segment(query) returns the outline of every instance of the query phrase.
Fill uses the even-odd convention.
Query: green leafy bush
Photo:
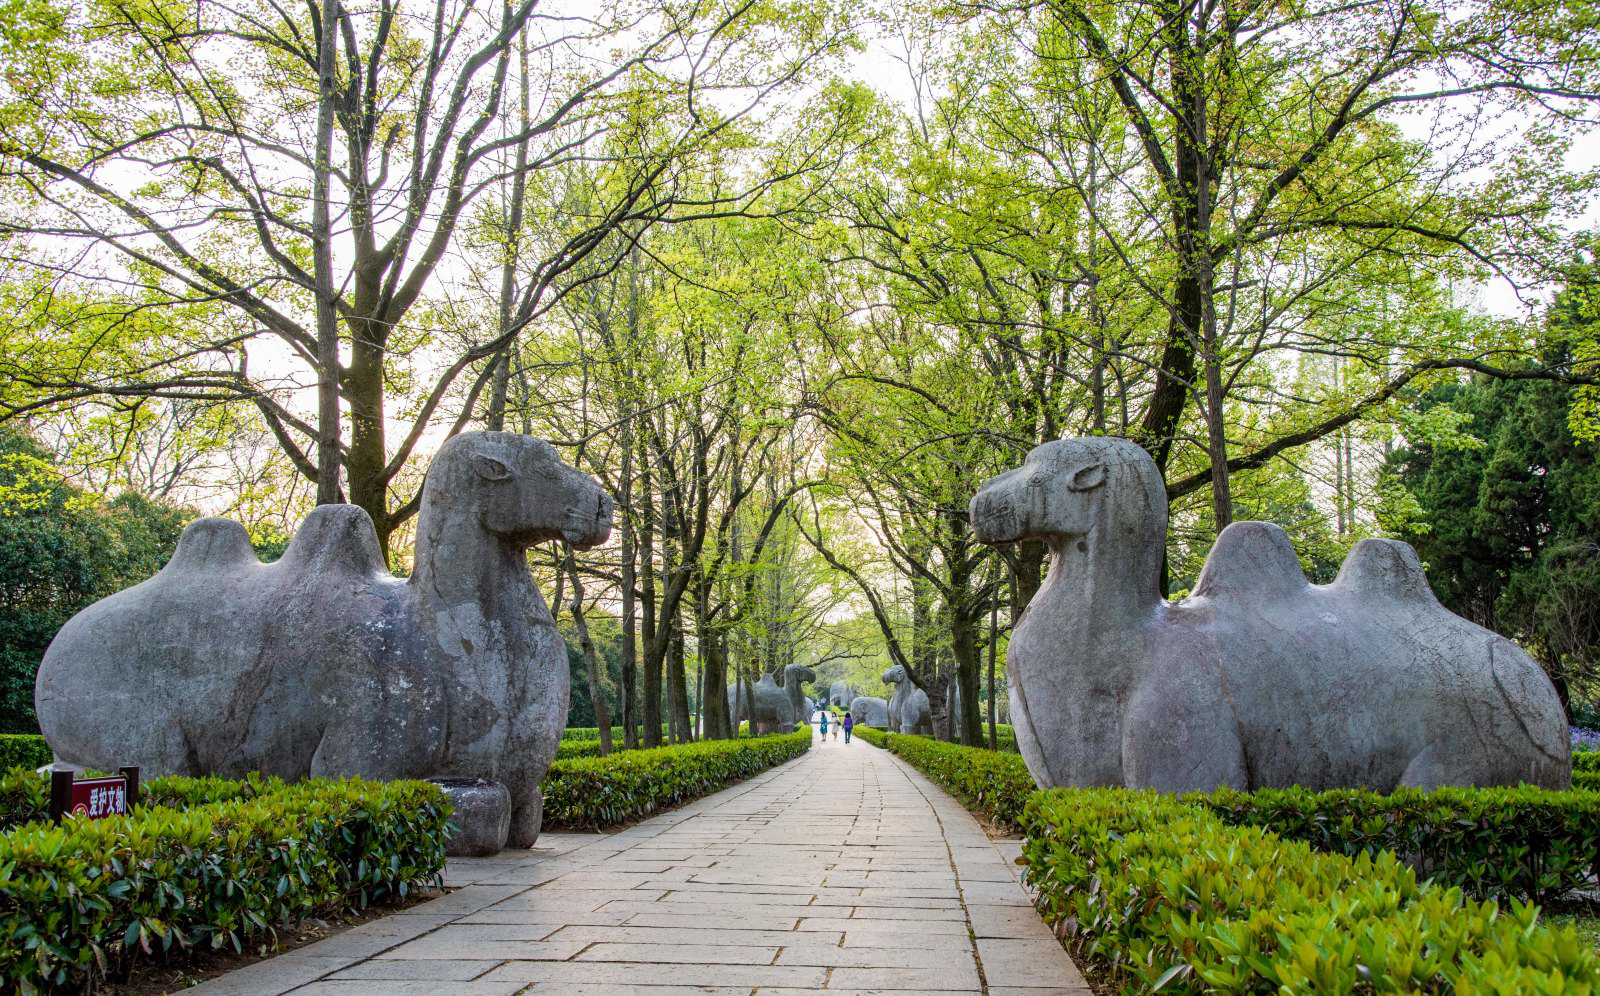
[[[852,735],[882,749],[887,749],[890,734],[886,731],[881,730],[863,725],[857,725],[853,727]]]
[[[1591,994],[1600,990],[1600,955],[1570,928],[1538,925],[1536,907],[1512,901],[1509,909],[1464,898],[1459,890],[1425,884],[1391,853],[1329,854],[1255,826],[1232,826],[1201,805],[1149,792],[1059,789],[1033,794],[1024,812],[1026,878],[1039,892],[1040,911],[1074,952],[1143,987],[1171,993],[1506,994]]]
[[[895,734],[885,736],[887,748],[960,800],[970,809],[983,814],[996,824],[1016,829],[1028,797],[1037,789],[1020,755],[950,744],[925,737]]]
[[[8,769],[14,767],[38,768],[51,763],[54,756],[41,735],[19,734],[0,734],[0,769]]]
[[[663,808],[701,796],[806,753],[812,740],[808,731],[727,741],[709,741],[659,748],[616,752],[609,756],[555,761],[542,783],[545,825],[549,829],[593,830],[643,817]]]
[[[1387,795],[1355,790],[1316,792],[1303,789],[1264,790],[1248,793],[1227,790],[1184,797],[1208,808],[1229,823],[1263,827],[1330,853],[1347,855],[1393,851],[1418,870],[1426,881],[1457,887],[1478,898],[1509,897],[1547,902],[1600,875],[1600,795],[1590,791],[1552,792],[1529,788],[1445,788],[1430,792],[1406,790]],[[1002,826],[1017,827],[1034,783],[1019,755],[958,746],[921,737],[873,732],[888,748],[972,808]],[[1590,775],[1581,771],[1574,776],[1578,789]]]
[[[1572,766],[1575,774],[1582,772],[1587,773],[1600,772],[1600,751],[1579,751],[1572,754]]]
[[[312,780],[290,786],[263,780],[232,783],[236,792],[263,794],[179,809],[147,804],[129,816],[93,821],[70,819],[60,827],[42,823],[20,826],[0,836],[0,979],[22,994],[86,989],[140,954],[194,947],[241,948],[245,940],[318,912],[366,905],[441,881],[449,806],[438,787],[419,782],[377,782]],[[228,794],[227,780],[156,779],[152,798],[210,798]]]
[[[1391,851],[1401,856],[1428,881],[1455,886],[1478,898],[1511,896],[1546,902],[1584,884],[1600,871],[1600,795],[1588,792],[1553,792],[1523,786],[1518,788],[1442,788],[1432,791],[1402,790],[1386,795],[1358,790],[1315,792],[1297,788],[1238,792],[1231,790],[1187,797],[1212,810],[1230,824],[1262,827],[1330,853],[1350,855]]]
[[[1595,792],[1600,792],[1600,771],[1587,771],[1573,770],[1573,789]]]
[[[563,730],[561,738],[562,743],[585,742],[599,742],[599,727],[568,727]],[[620,726],[613,726],[610,731],[614,744],[620,746],[624,741],[624,728]],[[663,723],[662,730],[663,737],[668,735],[668,726]]]

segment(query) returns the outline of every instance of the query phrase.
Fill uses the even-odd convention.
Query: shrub
[[[8,769],[14,767],[38,768],[50,764],[53,760],[53,755],[42,736],[26,734],[0,734],[0,769]]]
[[[1574,773],[1580,772],[1600,772],[1600,751],[1592,751],[1588,752],[1575,752],[1572,757],[1572,764]]]
[[[886,731],[881,730],[860,724],[853,727],[852,736],[861,739],[876,747],[887,749],[887,744],[890,734]]]
[[[1592,993],[1600,983],[1600,956],[1570,928],[1537,925],[1537,908],[1513,901],[1509,910],[1463,898],[1459,890],[1424,884],[1391,853],[1328,854],[1254,826],[1229,826],[1215,813],[1175,797],[1116,789],[1058,790],[1035,793],[1024,812],[1026,880],[1039,891],[1040,911],[1076,953],[1148,988],[1174,993],[1475,993]]]
[[[889,750],[910,764],[973,810],[983,814],[996,824],[1013,829],[1018,828],[1026,800],[1037,788],[1020,755],[944,743],[924,736],[886,735]]]
[[[241,950],[244,940],[312,914],[405,895],[415,885],[441,882],[449,805],[437,787],[418,782],[379,782],[314,780],[290,786],[263,780],[231,783],[238,792],[272,791],[181,810],[162,805],[144,805],[129,816],[93,821],[69,819],[61,827],[40,823],[22,826],[0,836],[0,977],[21,994],[91,988],[109,972],[140,954],[197,946]],[[203,798],[229,794],[225,779],[153,780],[152,797]]]
[[[1205,806],[1230,824],[1263,827],[1289,839],[1304,841],[1322,851],[1349,856],[1391,851],[1403,857],[1427,881],[1458,887],[1475,898],[1512,896],[1546,902],[1584,884],[1600,871],[1600,795],[1589,792],[1553,792],[1532,788],[1446,788],[1430,791],[1402,790],[1386,795],[1358,790],[1314,792],[1299,788],[1263,790],[1247,793],[1228,790],[1186,797]]]
[[[1316,792],[1297,788],[1243,793],[1231,790],[1187,796],[1187,800],[1207,807],[1228,823],[1262,827],[1325,851],[1348,856],[1393,851],[1417,869],[1426,881],[1458,887],[1477,898],[1509,896],[1544,902],[1580,887],[1600,872],[1600,795],[1590,791],[1552,792],[1530,788],[1404,790],[1388,795],[1355,790]],[[891,750],[967,805],[1003,827],[1017,828],[1034,783],[1019,755],[943,743],[926,738],[874,732]],[[1574,786],[1600,788],[1600,765],[1591,772],[1575,771]]]
[[[806,753],[812,740],[810,731],[726,741],[709,741],[658,748],[616,752],[609,756],[555,761],[542,783],[546,828],[589,831],[641,818],[669,806],[702,796]]]

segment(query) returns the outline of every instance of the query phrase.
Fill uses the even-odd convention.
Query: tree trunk
[[[631,506],[633,444],[631,415],[624,413],[621,422],[622,464],[619,489],[628,507],[619,510],[620,527],[621,647],[622,717],[625,749],[638,749],[639,743],[637,704],[637,612],[635,588],[637,582],[635,542]]]
[[[601,756],[608,756],[613,750],[610,724],[597,654],[587,626],[584,611],[584,590],[578,571],[575,557],[569,546],[566,552],[565,563],[572,590],[570,608],[585,664],[588,686],[600,740]]]
[[[999,598],[998,591],[991,601],[988,637],[987,683],[988,687],[987,710],[989,750],[998,750],[997,732],[996,667]]]
[[[343,501],[339,485],[341,429],[340,406],[341,377],[338,321],[335,302],[331,223],[332,141],[336,112],[337,0],[324,0],[319,26],[318,55],[319,99],[314,170],[312,232],[318,374],[318,420],[317,425],[318,461],[317,502],[324,505]]]
[[[668,697],[672,732],[675,742],[686,743],[692,741],[692,731],[688,709],[685,658],[685,642],[681,624],[674,618],[669,624],[672,628],[672,637],[670,642],[667,663]]]
[[[523,218],[528,160],[528,139],[524,138],[517,146],[510,198],[505,221],[505,246],[501,272],[498,330],[498,337],[505,337],[510,330],[516,303],[516,278],[519,243]],[[495,358],[490,397],[484,425],[490,431],[503,431],[512,360],[514,349],[509,342]],[[518,38],[520,71],[519,80],[520,102],[519,129],[526,131],[530,121],[530,88],[529,83],[527,33],[523,29]]]
[[[646,747],[661,747],[663,722],[661,692],[662,682],[662,659],[653,650],[657,643],[656,595],[654,553],[655,517],[651,492],[653,476],[647,466],[640,474],[640,503],[642,515],[640,533],[641,558],[640,563],[643,659],[643,741]]]

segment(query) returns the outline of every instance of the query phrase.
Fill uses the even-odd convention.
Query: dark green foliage
[[[1464,898],[1459,890],[1425,884],[1391,853],[1329,854],[1254,826],[1230,826],[1215,813],[1171,796],[1114,789],[1048,791],[1034,794],[1024,812],[1026,879],[1037,891],[1041,914],[1080,958],[1097,963],[1143,991],[1186,994],[1327,993],[1348,994],[1592,994],[1600,984],[1600,955],[1570,927],[1537,924],[1538,908],[1513,901],[1509,909]]]
[[[1016,829],[1027,799],[1037,788],[1019,754],[968,748],[923,737],[899,734],[880,734],[890,751],[903,759],[972,809],[1003,827]]]
[[[51,763],[53,756],[42,736],[35,734],[0,734],[0,769],[19,767],[37,768]]]
[[[658,810],[702,796],[804,754],[812,743],[810,730],[729,741],[709,741],[651,749],[616,752],[610,756],[555,761],[541,785],[546,829],[594,830],[648,816]]]
[[[0,836],[0,972],[12,992],[66,992],[93,985],[141,955],[190,948],[242,948],[246,941],[313,915],[404,896],[418,885],[435,886],[441,881],[449,806],[437,787],[420,782],[310,781],[288,786],[272,781],[155,779],[151,787],[152,799],[225,799],[183,809],[148,804],[130,816],[94,821],[69,820],[62,828],[35,822]],[[15,798],[17,778],[31,778],[48,789],[44,778],[15,768],[4,776],[8,798]]]
[[[1296,788],[1243,793],[1227,790],[1185,798],[1208,808],[1231,825],[1263,827],[1289,839],[1304,841],[1324,852],[1349,855],[1390,851],[1403,856],[1425,881],[1457,887],[1475,898],[1513,897],[1545,903],[1581,886],[1600,871],[1600,795],[1590,792],[1553,792],[1524,787],[1468,789],[1402,790],[1386,795],[1356,790],[1317,792]]]
[[[1388,795],[1352,790],[1321,792],[1293,789],[1241,793],[1230,790],[1186,796],[1185,801],[1206,807],[1231,824],[1260,826],[1334,854],[1351,855],[1389,851],[1404,856],[1429,882],[1460,888],[1469,895],[1547,901],[1582,885],[1591,876],[1600,875],[1600,795],[1590,791],[1552,792],[1531,788],[1441,789],[1431,792],[1404,790]],[[1001,826],[1016,827],[1035,785],[1019,755],[957,746],[924,738],[872,731],[891,750],[963,802]],[[1600,764],[1575,760],[1576,780],[1600,779]]]
[[[1417,527],[1403,537],[1413,544],[1427,566],[1429,579],[1442,602],[1451,610],[1522,643],[1550,673],[1564,699],[1600,695],[1600,521],[1600,446],[1575,441],[1568,424],[1575,389],[1544,381],[1498,381],[1484,378],[1434,391],[1425,399],[1425,409],[1445,404],[1473,418],[1469,430],[1484,441],[1480,449],[1438,449],[1422,446],[1396,451],[1387,469],[1416,497],[1423,513]]]
[[[863,725],[858,725],[853,728],[852,735],[882,749],[887,749],[890,734],[885,731]]]
[[[87,604],[150,577],[165,563],[192,512],[126,493],[107,503],[66,482],[45,450],[24,434],[8,429],[0,431],[0,732],[37,732],[33,709],[34,676],[46,647],[64,622]]]

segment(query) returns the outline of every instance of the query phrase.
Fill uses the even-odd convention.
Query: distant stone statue
[[[784,688],[780,687],[770,673],[764,673],[754,686],[751,713],[751,732],[759,734],[792,732],[797,721],[794,708]]]
[[[888,725],[891,730],[907,734],[932,735],[933,730],[929,700],[926,693],[907,679],[904,668],[900,665],[894,665],[882,673],[882,680],[893,686],[888,702]]]
[[[425,476],[412,574],[408,581],[389,575],[368,513],[353,505],[321,505],[308,515],[280,560],[258,563],[242,525],[222,518],[201,519],[187,527],[170,562],[154,578],[86,607],[64,626],[42,659],[35,698],[40,726],[58,761],[105,770],[136,763],[147,774],[240,776],[252,770],[288,778],[347,775],[374,778],[486,779],[503,783],[511,795],[510,843],[519,848],[533,845],[543,817],[539,783],[552,760],[568,713],[567,651],[524,560],[531,544],[560,539],[585,549],[608,537],[613,502],[591,478],[564,465],[551,445],[517,433],[459,434],[443,444]]]
[[[811,668],[801,665],[787,665],[784,670],[784,683],[782,687],[791,705],[790,729],[796,723],[804,721],[809,722],[811,713],[806,704],[809,700],[804,694],[804,685],[808,682],[815,682],[817,678],[816,673]]]
[[[971,520],[979,540],[996,544],[1039,539],[1052,549],[1051,572],[1010,640],[1007,659],[1013,722],[1020,750],[1042,786],[1124,786],[1175,791],[1292,786],[1372,788],[1529,784],[1558,789],[1570,785],[1570,758],[1563,712],[1546,674],[1517,645],[1450,613],[1437,602],[1413,550],[1402,542],[1368,539],[1353,547],[1333,584],[1309,585],[1285,532],[1268,522],[1235,522],[1219,536],[1190,597],[1169,603],[1157,595],[1168,513],[1163,480],[1145,450],[1123,439],[1062,440],[1033,449],[1021,468],[987,482],[971,502]]]
[[[866,696],[855,696],[852,701],[849,710],[856,723],[886,731],[889,727],[888,702],[882,698]]]
[[[828,698],[829,705],[848,710],[855,695],[854,689],[845,681],[835,681],[830,687]]]

